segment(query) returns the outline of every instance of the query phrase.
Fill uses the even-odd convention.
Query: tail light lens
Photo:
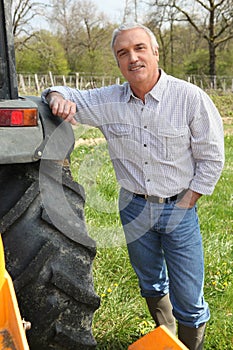
[[[4,127],[8,126],[12,127],[17,126],[17,127],[24,126],[37,126],[38,124],[38,111],[35,107],[30,109],[0,109],[0,126],[4,126]]]

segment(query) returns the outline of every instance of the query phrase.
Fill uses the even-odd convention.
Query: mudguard
[[[36,104],[38,108],[39,114],[39,118],[42,125],[43,131],[43,141],[40,145],[36,150],[34,156],[35,159],[39,159],[62,160],[69,157],[74,147],[75,140],[73,130],[71,124],[63,121],[62,118],[53,115],[48,105],[43,102],[39,97],[29,96],[28,98]]]
[[[49,107],[38,97],[31,96],[26,98],[22,98],[15,100],[4,100],[0,101],[0,109],[9,108],[13,109],[22,108],[37,108],[39,116],[38,121],[38,126],[28,127],[0,127],[0,164],[26,163],[33,162],[43,159],[58,160],[62,161],[63,159],[68,158],[73,149],[75,140],[71,125],[65,122],[60,118],[53,115]]]

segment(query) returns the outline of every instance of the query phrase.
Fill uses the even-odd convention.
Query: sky
[[[121,23],[123,19],[126,0],[91,0],[92,2],[96,4],[99,11],[103,12],[107,15],[109,16],[110,20],[115,21],[119,23]],[[143,10],[144,10],[143,6],[139,0],[138,2],[138,21],[142,20],[144,12]],[[134,1],[130,1],[127,3],[130,3],[132,7],[134,2]]]
[[[102,12],[106,14],[111,22],[120,23],[123,21],[124,12],[125,8],[126,0],[90,0],[95,4],[96,4],[98,12]],[[36,22],[34,24],[37,28],[38,29],[44,28],[45,24],[43,17],[41,18],[36,18]],[[139,5],[141,5],[140,1],[138,1],[138,21],[144,22],[143,21],[143,7]],[[135,2],[133,1],[129,1],[131,5]],[[133,18],[128,18],[128,20],[133,20]],[[133,13],[132,11],[132,17],[133,15],[134,11]]]
[[[124,15],[125,0],[91,0],[97,7],[97,11],[99,12],[103,12],[109,17],[110,21],[118,23],[121,23]],[[37,17],[36,20],[35,26],[40,29],[42,28],[43,29],[45,25],[43,18],[44,17],[41,18]]]
[[[92,0],[92,2],[96,4],[99,10],[109,16],[111,20],[121,21],[123,16],[124,11],[125,1],[120,0]]]

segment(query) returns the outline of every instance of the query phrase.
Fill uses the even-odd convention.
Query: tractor
[[[31,323],[31,328],[26,334],[30,350],[82,350],[94,349],[97,345],[92,333],[92,321],[95,310],[99,307],[100,299],[94,290],[92,269],[96,251],[95,241],[88,234],[84,216],[85,194],[82,186],[73,180],[70,168],[70,155],[74,146],[74,135],[72,126],[52,114],[48,106],[41,101],[40,97],[32,96],[19,96],[15,60],[14,40],[12,32],[11,13],[11,0],[0,0],[0,20],[1,24],[0,39],[0,231],[4,249],[6,268],[12,280],[21,316]]]

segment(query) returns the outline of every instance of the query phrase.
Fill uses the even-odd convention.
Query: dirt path
[[[75,148],[79,146],[84,145],[94,146],[99,144],[104,143],[106,142],[105,138],[97,138],[83,139],[82,138],[78,139],[75,143]]]

